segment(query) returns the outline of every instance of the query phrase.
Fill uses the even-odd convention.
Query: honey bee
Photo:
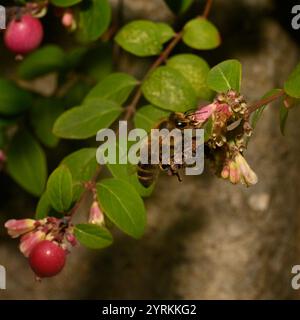
[[[176,162],[174,158],[174,151],[176,147],[173,141],[165,141],[163,138],[159,137],[159,164],[151,164],[151,135],[148,135],[146,143],[147,143],[146,148],[148,148],[148,160],[146,164],[140,162],[138,163],[137,174],[139,182],[146,188],[150,187],[154,183],[158,176],[161,171],[165,172],[171,176],[177,176],[178,180],[181,182],[180,171],[187,166],[184,161],[184,154],[182,154],[182,159],[181,163]],[[189,129],[195,129],[199,127],[197,121],[195,121],[194,112],[188,112],[184,113],[178,112],[173,112],[168,118],[161,121],[154,129],[166,129],[171,130],[176,128],[180,130]],[[170,158],[169,163],[163,163],[162,159],[163,157],[163,145],[167,143],[169,144],[170,152]]]

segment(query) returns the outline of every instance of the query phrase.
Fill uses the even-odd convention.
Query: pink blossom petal
[[[33,248],[40,242],[45,239],[46,235],[44,232],[40,231],[34,231],[36,232],[31,232],[23,236],[22,236],[19,247],[21,252],[23,253],[25,257],[28,257],[30,254]]]
[[[195,112],[194,116],[194,120],[201,123],[205,122],[212,114],[215,110],[216,108],[216,104],[214,103],[212,103],[203,107],[201,107]]]
[[[99,206],[98,202],[96,201],[94,201],[90,209],[89,222],[90,223],[100,225],[100,226],[104,224],[104,215]]]
[[[227,179],[228,178],[230,173],[230,169],[228,165],[225,165],[222,170],[221,175],[221,176],[223,179]]]
[[[229,166],[230,170],[230,174],[229,178],[231,183],[236,184],[240,181],[240,172],[238,167],[234,161],[231,161]]]
[[[5,228],[9,229],[8,230],[8,234],[13,238],[15,238],[23,234],[33,230],[35,227],[36,220],[30,219],[20,219],[22,220],[10,219],[12,220],[8,220],[5,224]]]
[[[256,184],[258,181],[257,175],[255,173],[250,167],[249,165],[243,156],[239,153],[236,157],[235,160],[240,170],[242,177],[242,182],[248,186]]]
[[[232,116],[232,112],[228,104],[222,103],[224,104],[217,104],[216,108],[216,112],[219,112],[225,115],[227,116],[225,117],[229,117]]]

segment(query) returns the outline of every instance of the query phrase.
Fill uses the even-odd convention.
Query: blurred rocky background
[[[7,291],[0,291],[0,299],[199,299],[297,299],[300,294],[291,288],[291,269],[294,264],[300,264],[300,207],[299,203],[300,177],[300,109],[295,109],[290,113],[285,138],[280,135],[278,106],[274,104],[267,108],[255,131],[246,156],[259,178],[257,186],[248,189],[242,186],[234,186],[213,176],[208,169],[200,177],[185,177],[183,183],[178,183],[175,178],[161,177],[153,196],[146,201],[148,213],[148,227],[145,235],[139,242],[115,231],[114,246],[102,251],[89,251],[83,248],[74,250],[63,273],[55,278],[36,283],[26,261],[18,251],[17,242],[9,239],[1,226],[0,263],[7,268]],[[213,65],[228,58],[236,58],[241,60],[243,67],[242,91],[248,101],[255,101],[270,89],[282,86],[284,80],[300,58],[299,49],[300,30],[293,32],[290,25],[292,1],[246,0],[233,1],[215,0],[210,17],[222,32],[223,44],[220,49],[202,54]],[[140,18],[173,21],[174,17],[161,0],[124,0],[124,19]],[[13,204],[1,206],[1,221],[9,216],[30,216],[26,195],[16,188],[14,196],[9,199],[1,197],[2,202],[9,200]],[[120,68],[141,75],[145,67],[144,61],[134,64],[128,55],[122,54],[120,58]],[[1,183],[4,192],[5,184]]]

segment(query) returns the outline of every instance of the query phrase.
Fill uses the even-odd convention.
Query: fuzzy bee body
[[[174,156],[174,152],[175,148],[174,141],[165,141],[161,138],[158,142],[160,147],[159,150],[159,164],[151,164],[151,135],[149,135],[147,140],[148,156],[148,160],[146,164],[139,162],[137,172],[138,178],[140,182],[143,186],[147,188],[151,186],[155,181],[158,176],[160,171],[166,172],[168,175],[173,176],[173,175],[177,176],[178,180],[181,181],[179,173],[185,166],[184,160],[181,165],[175,162]],[[174,112],[166,119],[160,122],[154,129],[165,129],[171,130],[176,128],[183,131],[185,129],[193,129],[197,128],[197,125],[193,119],[193,113],[186,113]],[[170,150],[170,159],[169,163],[165,164],[162,160],[163,152],[162,153],[163,145],[167,143]],[[184,153],[181,158],[184,159]]]

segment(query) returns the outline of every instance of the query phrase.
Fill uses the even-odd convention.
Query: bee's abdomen
[[[146,188],[150,187],[154,182],[157,174],[157,165],[149,164],[145,164],[139,163],[138,166],[137,174],[138,176],[139,182]]]

